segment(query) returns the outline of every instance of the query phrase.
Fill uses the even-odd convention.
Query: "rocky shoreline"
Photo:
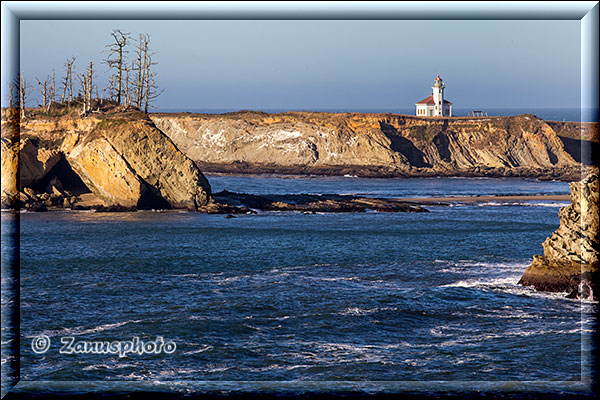
[[[241,111],[223,114],[161,113],[150,114],[152,120],[203,172],[246,174],[271,173],[301,175],[355,175],[361,177],[422,177],[445,176],[478,177],[514,177],[572,181],[581,179],[581,166],[590,164],[589,157],[582,157],[582,150],[597,142],[598,123],[565,123],[542,120],[531,114],[506,117],[475,117],[429,118],[395,114],[356,113],[291,112],[271,114],[253,111]],[[577,129],[586,134],[577,139]]]
[[[132,107],[109,105],[97,112],[82,116],[73,113],[55,116],[32,112],[22,122],[16,110],[2,110],[2,209],[37,211],[68,210],[94,210],[98,212],[117,212],[150,209],[183,209],[198,212],[232,215],[259,211],[330,212],[429,212],[423,205],[445,204],[446,199],[392,199],[330,194],[258,195],[222,191],[214,194],[203,172],[246,174],[257,173],[339,175],[370,177],[422,177],[445,176],[478,177],[520,177],[580,181],[571,184],[571,205],[560,210],[561,227],[543,244],[544,254],[535,258],[519,283],[547,291],[569,291],[573,297],[596,298],[595,284],[598,266],[598,173],[591,166],[595,160],[581,149],[598,144],[598,124],[546,122],[532,115],[508,117],[456,118],[422,118],[396,114],[315,113],[305,112],[276,114],[242,112],[219,115],[187,114],[156,114],[149,116]]]
[[[288,166],[257,164],[243,162],[219,163],[196,162],[196,164],[203,172],[208,173],[240,175],[275,174],[280,175],[305,175],[328,176],[348,176],[364,178],[416,178],[439,177],[492,178],[529,178],[542,180],[557,180],[569,182],[581,179],[582,171],[580,167],[544,168],[522,167],[512,168],[500,167],[496,168],[483,166],[459,170],[437,171],[429,169],[414,168],[403,170],[380,166],[354,166],[350,165],[340,166],[312,166],[308,165],[296,166]]]
[[[258,195],[223,191],[212,194],[210,202],[193,211],[211,214],[243,214],[256,213],[256,211],[293,211],[309,213],[325,212],[338,213],[375,211],[380,212],[430,212],[417,203],[404,200],[388,198],[374,198],[349,195],[327,194],[286,194]],[[94,202],[97,204],[86,205],[81,201],[81,197],[68,192],[60,192],[54,187],[55,193],[35,193],[30,190],[26,190],[29,196],[21,201],[21,210],[35,212],[80,210],[89,210],[99,212],[129,212],[138,211],[137,207],[130,207],[119,205],[106,205],[101,202]]]
[[[599,190],[598,173],[597,169],[579,182],[571,183],[571,204],[559,211],[560,227],[542,243],[543,255],[535,255],[532,263],[527,269],[518,284],[532,286],[541,291],[556,292],[569,292],[569,297],[598,300],[598,293],[596,287],[598,276],[600,246],[599,207]]]

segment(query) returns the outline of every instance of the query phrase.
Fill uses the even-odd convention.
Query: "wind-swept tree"
[[[130,34],[117,29],[112,31],[111,34],[114,42],[106,46],[108,55],[104,62],[111,68],[115,68],[115,72],[112,74],[114,77],[114,88],[116,101],[119,105],[122,99],[123,89],[122,85],[123,81],[123,74],[126,66],[125,59],[125,54],[127,53],[126,46],[130,38]]]

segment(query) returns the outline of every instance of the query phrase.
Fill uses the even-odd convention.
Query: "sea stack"
[[[588,299],[598,299],[598,294],[595,287],[599,261],[599,193],[598,170],[594,169],[589,175],[579,182],[570,183],[571,195],[571,204],[559,210],[560,227],[542,244],[544,251],[542,256],[535,255],[532,263],[527,269],[518,284],[534,286],[537,290],[552,292],[570,292],[569,297]]]

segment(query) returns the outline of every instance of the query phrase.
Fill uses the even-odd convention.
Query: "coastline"
[[[470,169],[458,170],[436,170],[421,168],[412,168],[408,170],[403,170],[382,166],[338,165],[295,165],[291,166],[279,165],[272,165],[242,162],[218,163],[199,162],[194,163],[207,175],[213,174],[236,175],[260,175],[264,174],[273,175],[306,176],[310,175],[323,176],[344,176],[366,178],[434,178],[438,177],[449,178],[453,177],[468,178],[528,178],[540,180],[554,180],[567,182],[578,181],[587,172],[578,167],[549,168],[545,169],[528,167],[516,168],[496,168],[483,166]]]
[[[461,196],[437,197],[371,198],[344,195],[300,194],[258,196],[244,193],[235,193],[225,191],[213,194],[217,201],[211,206],[199,210],[200,213],[215,214],[253,214],[252,209],[265,211],[352,212],[364,212],[366,208],[381,212],[424,212],[417,206],[437,205],[491,203],[509,203],[513,205],[527,204],[527,202],[538,201],[570,202],[570,195],[495,195]],[[110,207],[91,193],[80,195],[81,200],[75,203],[73,208],[48,207],[44,210],[25,210],[29,212],[76,211],[87,210],[99,212],[135,212],[140,210],[118,207]],[[2,212],[17,211],[10,209],[2,209]],[[297,202],[300,197],[303,201]]]
[[[417,198],[402,198],[396,199],[401,201],[414,202],[420,204],[457,202],[460,203],[478,203],[493,202],[497,201],[502,202],[506,202],[508,201],[515,202],[540,201],[538,200],[551,201],[562,201],[566,202],[570,201],[570,195],[567,194],[563,195],[494,195],[472,196],[435,197]]]

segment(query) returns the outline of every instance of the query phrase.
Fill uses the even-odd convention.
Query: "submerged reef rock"
[[[251,172],[310,173],[339,175],[354,174],[361,176],[524,176],[542,178],[580,180],[579,163],[566,150],[562,140],[548,123],[530,114],[507,117],[451,117],[429,118],[395,114],[296,112],[273,114],[258,112],[242,111],[220,115],[181,113],[176,114],[158,113],[150,115],[156,126],[169,136],[181,150],[205,171],[246,173]]]
[[[598,170],[594,169],[583,181],[570,183],[571,195],[571,205],[562,208],[559,212],[560,226],[542,245],[544,250],[542,256],[536,255],[518,283],[525,285],[530,285],[541,291],[560,292],[568,291],[571,297],[591,299],[598,297],[595,283],[598,277],[599,253],[600,249],[599,226],[599,193]]]
[[[266,211],[295,211],[308,213],[325,212],[364,212],[368,210],[380,212],[430,212],[415,203],[389,198],[374,198],[350,195],[326,194],[286,194],[256,195],[221,191],[213,195],[214,204],[212,207],[228,210],[240,209],[242,213],[251,209]]]
[[[196,164],[182,153],[168,137],[158,130],[147,116],[135,109],[117,106],[111,110],[82,118],[78,116],[39,116],[20,123],[20,136],[8,135],[12,130],[9,121],[2,121],[2,206],[14,207],[18,204],[35,209],[40,202],[50,207],[76,207],[78,202],[77,196],[89,193],[97,198],[99,204],[108,209],[167,209],[171,208],[197,210],[209,203],[211,191],[210,185]]]

